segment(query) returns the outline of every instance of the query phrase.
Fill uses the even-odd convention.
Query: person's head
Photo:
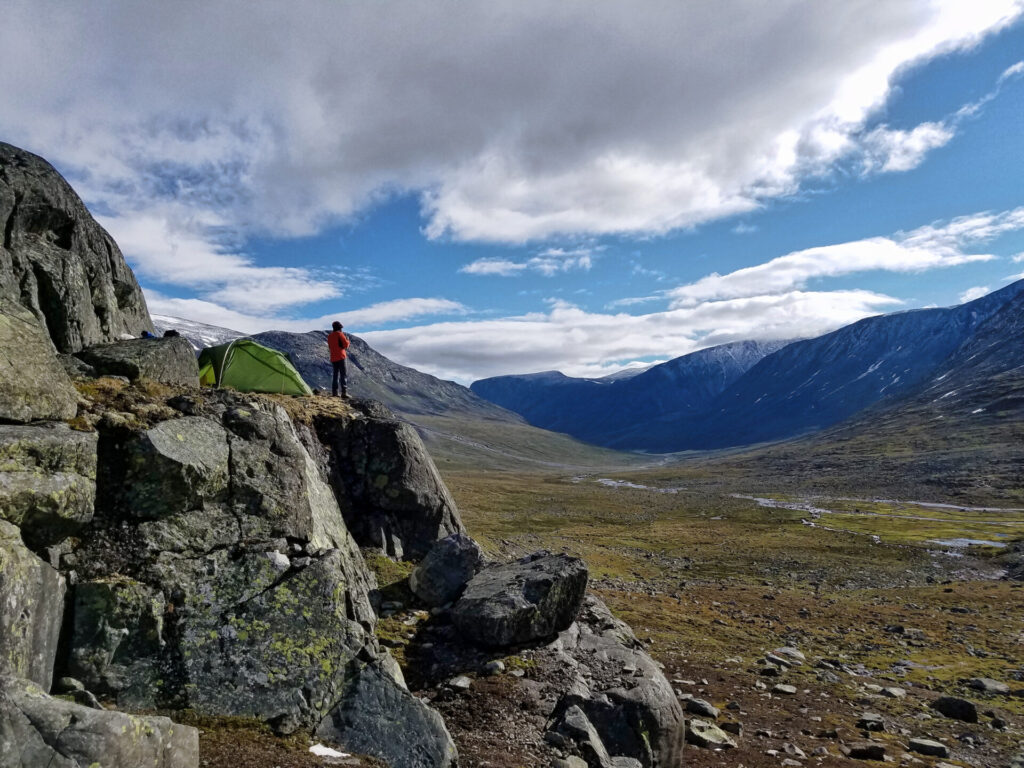
[[[339,321],[335,321],[332,323],[332,327],[334,331],[338,331],[342,330],[343,326]]]

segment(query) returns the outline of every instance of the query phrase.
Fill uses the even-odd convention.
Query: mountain
[[[1003,307],[1024,292],[1022,280],[984,297],[956,307],[914,310],[867,318],[820,337],[767,347],[748,342],[720,346],[672,360],[622,382],[573,379],[554,372],[480,380],[472,385],[473,391],[524,416],[531,424],[561,431],[590,442],[612,448],[663,453],[733,447],[789,438],[830,427],[877,403],[892,403],[911,393],[937,373],[957,350],[973,338]]]
[[[350,395],[381,401],[397,412],[410,415],[455,413],[521,424],[519,416],[479,397],[465,387],[451,381],[446,381],[394,362],[379,353],[358,336],[348,335],[351,345],[348,351],[348,381]],[[271,331],[250,336],[258,343],[285,352],[311,387],[330,391],[332,374],[325,331],[298,333]]]
[[[153,314],[151,317],[158,336],[169,330],[176,330],[189,341],[197,352],[206,347],[215,346],[243,337],[245,334],[237,331],[175,317]]]
[[[535,426],[566,433],[583,440],[602,445],[622,443],[643,447],[644,436],[652,424],[701,412],[727,387],[763,358],[790,343],[742,341],[714,347],[679,357],[626,377],[616,375],[596,379],[572,378],[555,371],[532,374],[494,377],[473,382],[471,389],[482,397],[518,413]]]
[[[955,307],[914,310],[867,318],[814,339],[795,342],[762,359],[722,392],[703,413],[668,419],[653,425],[642,438],[613,439],[604,444],[620,448],[635,448],[659,452],[730,447],[787,438],[832,426],[876,403],[895,401],[912,392],[930,377],[997,312],[1024,290],[1024,281],[1019,281],[989,295]]]
[[[782,484],[775,490],[808,493],[867,495],[905,499],[959,498],[964,504],[1024,507],[1024,343],[1024,291],[1019,291],[925,378],[901,398],[879,402],[841,423],[805,437],[746,450],[690,459],[685,461],[703,476],[749,477],[753,480],[769,476]]]

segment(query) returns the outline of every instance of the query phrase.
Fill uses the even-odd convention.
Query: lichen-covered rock
[[[135,517],[148,519],[159,518],[177,511],[198,509],[226,494],[228,486],[229,447],[227,431],[215,421],[200,417],[183,417],[163,422],[144,432],[134,432],[120,442],[119,451],[124,473],[116,490],[125,512]]]
[[[122,708],[141,709],[155,706],[161,681],[161,674],[157,664],[166,641],[163,635],[163,618],[165,603],[163,595],[130,579],[121,578],[116,580],[79,583],[74,590],[73,619],[68,671],[91,692],[114,696]]]
[[[134,381],[144,378],[168,385],[198,387],[199,370],[194,351],[190,343],[183,336],[162,338],[132,339],[86,348],[76,353],[77,357],[92,368],[100,375],[119,375]]]
[[[77,557],[83,583],[76,598],[71,650],[75,673],[98,691],[112,693],[122,707],[189,707],[202,713],[259,717],[283,732],[314,727],[338,699],[357,658],[376,658],[370,576],[317,462],[308,454],[285,410],[267,400],[223,392],[202,392],[202,416],[188,416],[159,423],[148,430],[113,427],[101,433],[97,496],[100,511]]]
[[[391,556],[417,560],[425,556],[435,540],[457,533],[465,532],[455,504],[417,433],[410,425],[400,422],[380,404],[350,419],[319,417],[314,419],[314,427],[320,443],[327,449],[330,481],[336,494],[350,532],[361,546],[378,548]]]
[[[0,517],[21,528],[22,537],[30,547],[38,552],[72,534],[92,519],[95,499],[95,479],[97,459],[97,439],[95,434],[73,431],[63,424],[48,424],[39,426],[0,425]]]
[[[485,646],[500,647],[529,642],[548,637],[568,627],[573,621],[584,597],[588,576],[583,560],[560,554],[535,553],[510,564],[485,568],[469,582],[462,596],[453,608],[453,622],[466,637]]]
[[[22,542],[17,527],[0,520],[0,673],[26,678],[49,690],[52,681],[64,606],[65,582],[58,572],[27,549]]]
[[[394,680],[378,663],[365,666],[350,679],[338,704],[322,722],[316,732],[317,737],[334,741],[350,750],[382,758],[393,768],[448,768],[457,765],[457,750],[440,715],[411,694]]]
[[[199,765],[198,732],[195,728],[176,724],[166,717],[137,717],[117,712],[93,709],[49,696],[32,682],[14,677],[0,677],[0,768],[141,768],[195,768]]]
[[[21,305],[0,296],[0,420],[26,422],[51,419],[64,420],[73,418],[77,410],[77,394],[66,371],[57,358],[53,345],[35,316]],[[0,271],[2,271],[2,256],[0,256]]]
[[[551,648],[558,654],[562,666],[572,671],[572,678],[565,687],[566,691],[556,706],[556,715],[575,705],[582,710],[593,725],[609,753],[634,758],[647,768],[672,768],[680,764],[684,735],[684,714],[671,686],[660,669],[644,650],[628,625],[612,616],[606,605],[593,595],[587,595],[576,622],[559,636]],[[623,670],[633,670],[627,679],[623,677]]]
[[[126,334],[135,338],[144,330],[153,330],[142,292],[113,239],[91,216],[76,193],[49,163],[37,156],[0,141],[0,221],[5,226],[0,248],[0,296],[23,305],[37,317],[59,352],[71,353],[91,345],[117,340]]]
[[[432,606],[442,606],[454,601],[459,597],[468,581],[481,569],[484,563],[484,556],[478,544],[469,536],[462,534],[454,534],[434,543],[429,552],[409,576],[409,588],[424,602]]]
[[[573,705],[567,708],[558,720],[554,730],[574,745],[584,757],[588,768],[612,768],[612,759],[596,730],[583,711],[577,706]]]

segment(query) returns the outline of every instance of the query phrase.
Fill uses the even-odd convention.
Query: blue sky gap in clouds
[[[877,312],[964,301],[1024,276],[1024,4],[1021,0],[845,2],[679,4],[646,1],[643,14],[616,2],[421,3],[390,7],[303,0],[284,10],[235,2],[155,4],[102,1],[85,6],[13,0],[0,35],[0,138],[43,155],[65,173],[121,245],[144,285],[153,311],[250,331],[325,327],[335,317],[399,362],[463,382],[495,374],[554,369],[595,376],[735,339],[808,337]]]

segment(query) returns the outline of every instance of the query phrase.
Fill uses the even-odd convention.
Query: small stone
[[[805,662],[806,658],[804,654],[796,648],[788,646],[775,649],[774,654],[785,657],[791,660],[791,663],[799,664]]]
[[[697,698],[693,698],[687,701],[685,708],[687,712],[709,718],[717,719],[719,715],[719,710],[715,707],[705,700]]]
[[[719,725],[721,729],[737,737],[742,736],[743,732],[743,727],[741,723],[737,722],[726,722]]]
[[[777,677],[781,675],[782,671],[780,667],[770,664],[768,664],[758,669],[760,675],[770,677]]]
[[[785,743],[783,746],[783,750],[789,755],[802,759],[806,759],[806,753],[801,748],[794,744],[790,743]]]
[[[265,553],[271,564],[274,569],[280,572],[286,571],[290,569],[291,563],[288,557],[280,552],[276,551],[271,551]]]
[[[968,682],[969,688],[991,694],[1005,694],[1009,693],[1010,689],[1008,685],[999,681],[989,678],[973,678]]]
[[[505,664],[499,660],[494,660],[487,663],[484,667],[484,673],[488,675],[495,675],[503,673],[505,670]]]
[[[892,698],[901,699],[906,697],[906,690],[898,687],[885,687],[882,691],[883,695]]]
[[[781,765],[790,768],[798,767],[802,765],[799,761],[791,758],[786,758],[781,761]]]
[[[53,686],[54,691],[57,693],[70,693],[76,691],[85,691],[85,685],[80,681],[72,677],[60,677]]]
[[[812,756],[826,756],[830,753],[827,748],[828,747],[820,746],[815,748],[812,752]]]
[[[468,676],[462,675],[463,676],[458,676],[452,679],[447,683],[449,687],[457,691],[468,691],[472,686],[472,681]]]
[[[797,693],[797,689],[794,685],[778,684],[771,689],[773,693],[781,695],[794,695]]]
[[[855,742],[850,744],[840,746],[840,750],[847,756],[854,759],[869,760],[883,760],[885,757],[885,746],[879,743],[873,742]]]
[[[713,748],[728,749],[737,747],[736,742],[723,730],[710,722],[698,719],[692,719],[687,722],[686,729],[686,738],[687,742],[703,748]]]
[[[939,757],[949,757],[948,748],[940,742],[933,740],[922,738],[911,738],[908,745],[910,750],[925,755]]]
[[[869,712],[863,712],[856,725],[859,729],[870,732],[880,732],[885,731],[885,725],[882,717],[880,714]]]
[[[969,701],[961,698],[948,696],[943,696],[936,700],[932,704],[932,708],[948,718],[954,719],[971,723],[978,723],[978,714],[976,705]]]

